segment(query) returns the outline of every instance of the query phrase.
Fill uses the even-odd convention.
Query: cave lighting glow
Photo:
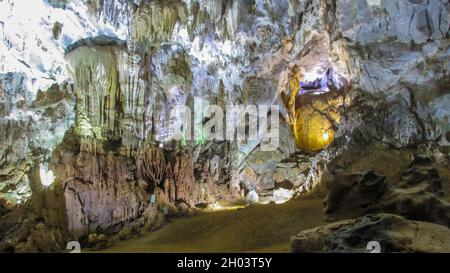
[[[48,170],[48,165],[46,164],[41,164],[40,167],[40,176],[41,182],[44,187],[50,187],[54,182],[55,181],[55,177],[52,171],[50,170]]]
[[[248,206],[248,204],[221,204],[217,201],[209,205],[209,209],[213,212],[224,211],[228,211],[240,209],[244,208]]]
[[[273,193],[274,201],[277,204],[282,204],[288,201],[292,198],[293,194],[293,191],[291,190],[280,188],[279,189],[275,189]]]

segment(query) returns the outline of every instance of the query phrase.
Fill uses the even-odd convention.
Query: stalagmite
[[[294,0],[0,0],[0,252],[47,252],[66,251],[68,246],[80,246],[81,250],[136,251],[248,252],[275,251],[376,252],[449,252],[450,186],[448,166],[450,161],[450,93],[449,89],[450,21],[448,1]]]

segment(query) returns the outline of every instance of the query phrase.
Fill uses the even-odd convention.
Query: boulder
[[[450,229],[444,226],[432,223],[417,221],[411,221],[397,215],[389,214],[371,214],[356,219],[339,221],[331,224],[303,231],[291,238],[291,248],[293,252],[299,252],[303,253],[312,252],[349,252],[368,253],[373,251],[378,252],[443,252],[450,253]],[[375,250],[372,246],[376,246]]]
[[[130,228],[126,227],[122,228],[118,234],[119,239],[122,240],[126,240],[130,238],[131,238],[132,234],[132,230]]]
[[[397,185],[393,185],[386,182],[386,177],[378,174],[373,171],[369,171],[360,173],[354,172],[347,172],[341,168],[335,168],[327,174],[325,181],[328,192],[325,202],[325,212],[327,220],[333,221],[358,217],[369,213],[382,212],[398,214],[413,220],[419,220],[432,222],[450,226],[450,204],[445,200],[441,198],[443,195],[441,180],[434,164],[428,157],[417,156],[406,170],[402,173],[400,181]]]
[[[43,218],[24,208],[16,208],[8,213],[0,217],[0,252],[15,252],[19,253],[40,252],[48,253],[49,252],[59,252],[65,247],[65,243],[69,238],[67,233],[63,229],[47,224]]]

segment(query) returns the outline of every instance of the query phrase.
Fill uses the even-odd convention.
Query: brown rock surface
[[[50,225],[41,217],[23,208],[17,208],[0,217],[0,252],[59,252],[65,247],[65,243],[68,237],[66,233],[60,228]]]
[[[444,194],[442,190],[441,180],[434,164],[430,158],[418,156],[402,174],[400,180],[395,186],[386,182],[386,177],[371,171],[361,173],[347,172],[341,168],[335,168],[327,175],[326,182],[328,193],[325,201],[326,205],[325,213],[328,220],[332,221],[357,217],[370,213],[379,212],[393,213],[404,216],[409,219],[427,221],[438,223],[443,225],[450,226],[450,205],[446,200],[441,198]]]
[[[291,248],[293,252],[369,252],[374,249],[368,247],[368,243],[375,241],[379,243],[381,252],[450,252],[450,229],[444,226],[426,222],[408,220],[400,216],[389,214],[371,214],[357,219],[340,221],[328,225],[306,230],[291,238]]]

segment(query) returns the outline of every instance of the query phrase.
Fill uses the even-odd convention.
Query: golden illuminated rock
[[[321,94],[314,92],[299,94],[301,88],[300,84],[303,77],[304,69],[302,65],[294,65],[290,70],[286,78],[286,88],[280,93],[280,97],[287,111],[286,120],[293,130],[296,146],[301,149],[307,151],[316,151],[324,149],[333,141],[336,128],[340,120],[338,108],[344,104],[344,96],[343,89],[337,90],[331,90]]]
[[[294,121],[293,124],[293,131],[297,147],[307,151],[317,151],[325,148],[334,140],[335,126],[339,123],[340,117],[338,112],[338,108],[344,101],[339,97],[333,98],[334,94],[322,94],[324,95],[304,96],[297,98]]]
[[[324,116],[308,107],[306,111],[297,111],[295,120],[294,121],[294,133],[296,144],[299,148],[310,151],[320,150],[324,148],[332,142],[334,136],[334,132],[331,128],[331,124]]]

